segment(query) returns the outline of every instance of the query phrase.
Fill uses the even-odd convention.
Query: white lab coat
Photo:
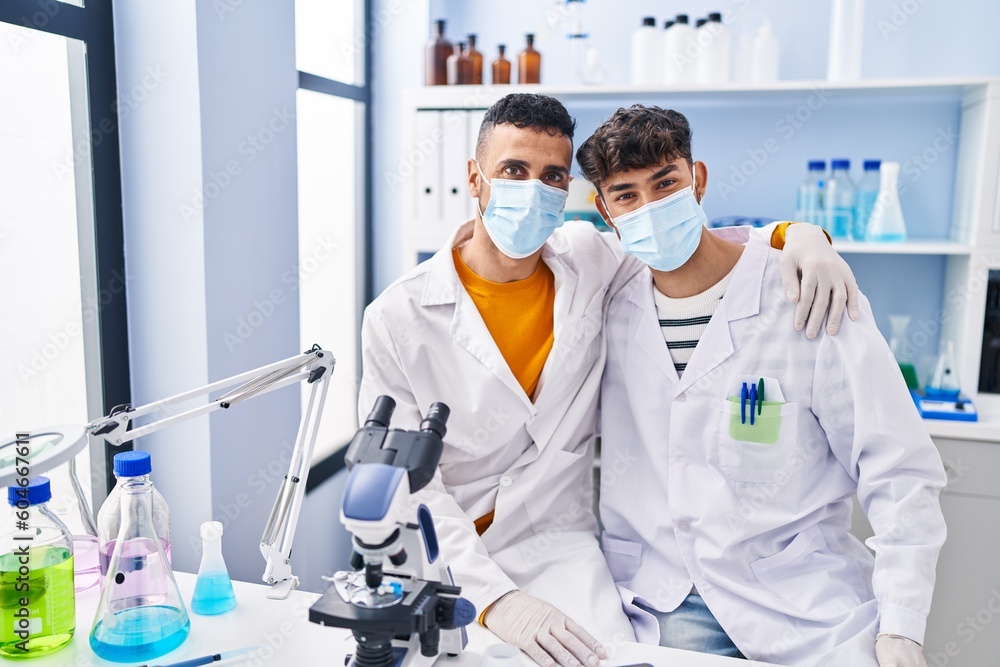
[[[623,262],[619,242],[611,235],[598,233],[588,222],[564,224],[546,243],[541,257],[555,276],[554,343],[540,378],[534,403],[523,391],[494,342],[475,305],[459,280],[451,251],[472,236],[472,222],[460,227],[445,248],[389,287],[366,310],[362,330],[363,372],[358,411],[363,421],[379,394],[388,394],[397,402],[392,426],[415,429],[431,403],[441,401],[451,408],[442,460],[433,482],[414,497],[431,508],[443,553],[466,597],[481,611],[503,594],[516,588],[550,602],[604,641],[633,640],[632,630],[599,547],[592,505],[592,463],[598,396],[605,355],[602,328],[607,289]],[[471,520],[496,509],[492,525],[479,538]],[[631,264],[632,273],[645,268]]]
[[[601,515],[604,526],[602,547],[640,642],[658,643],[659,629],[653,617],[633,604],[636,600],[664,612],[673,611],[695,586],[726,632],[748,658],[788,665],[875,666],[874,644],[877,631],[898,634],[922,642],[932,594],[937,556],[946,534],[937,496],[946,481],[940,457],[918,415],[865,299],[859,321],[845,320],[837,336],[820,335],[811,341],[788,325],[795,305],[788,302],[780,281],[777,253],[755,237],[746,246],[729,288],[679,380],[659,327],[650,273],[635,275],[611,298],[607,324],[608,357],[602,389],[601,423],[602,443]],[[777,379],[784,397],[778,442],[770,445],[743,442],[730,437],[730,397],[742,374]],[[873,527],[875,559],[848,531],[855,491]]]

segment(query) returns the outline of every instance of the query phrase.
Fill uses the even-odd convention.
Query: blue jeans
[[[657,618],[660,628],[660,646],[738,658],[744,657],[720,625],[700,596],[696,594],[689,594],[677,609],[668,613],[659,612],[637,602],[635,604]]]

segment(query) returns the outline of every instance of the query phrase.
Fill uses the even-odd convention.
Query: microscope
[[[332,578],[333,586],[309,609],[309,622],[352,630],[357,643],[356,653],[348,658],[347,667],[431,667],[441,654],[459,655],[467,643],[466,626],[475,619],[475,607],[461,596],[448,566],[439,559],[439,548],[431,514],[424,504],[413,510],[410,494],[422,489],[433,479],[442,453],[449,408],[442,403],[433,403],[416,432],[388,428],[396,402],[388,396],[379,396],[363,427],[355,434],[345,457],[350,471],[343,498],[340,521],[353,536],[352,571],[337,571]]]

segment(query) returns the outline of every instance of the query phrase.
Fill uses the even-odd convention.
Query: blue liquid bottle
[[[201,524],[201,536],[203,540],[203,556],[191,604],[192,612],[203,615],[215,615],[224,613],[236,607],[236,599],[230,577],[222,555],[221,542],[223,527],[221,522],[212,521]]]
[[[90,647],[99,657],[116,662],[146,662],[158,658],[180,646],[190,633],[190,620],[175,581],[161,541],[154,527],[152,486],[148,479],[135,478],[121,486],[121,525],[111,557],[90,639]]]
[[[865,241],[868,223],[879,194],[880,184],[880,160],[865,160],[863,164],[863,175],[858,185],[857,200],[857,206],[851,236],[856,241]]]
[[[825,161],[819,160],[810,160],[808,164],[808,173],[806,179],[799,185],[796,213],[796,220],[815,224],[826,228],[824,205],[824,183],[826,167]]]
[[[827,223],[827,230],[833,238],[843,239],[849,238],[853,227],[853,223],[856,206],[856,189],[849,175],[850,162],[846,159],[836,159],[831,161],[831,174],[826,186],[825,200]]]

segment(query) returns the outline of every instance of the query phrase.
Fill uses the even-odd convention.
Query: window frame
[[[0,22],[77,40],[85,43],[86,100],[92,206],[89,213],[93,219],[93,266],[96,270],[97,336],[98,362],[96,368],[86,359],[88,393],[98,390],[100,401],[88,394],[88,407],[107,415],[113,406],[131,402],[127,310],[127,283],[125,269],[119,125],[119,118],[107,112],[117,109],[117,77],[112,0],[87,0],[83,7],[54,0],[4,0],[0,5]],[[92,451],[91,470],[92,480],[104,478],[106,490],[94,489],[93,495],[102,497],[113,488],[113,455],[124,448],[113,449],[105,443],[103,460]],[[105,302],[100,296],[106,291],[115,296]],[[113,121],[110,130],[105,121],[109,118]],[[81,237],[81,249],[89,239]],[[98,143],[90,140],[95,136],[102,138]],[[81,267],[89,264],[82,256]],[[85,283],[84,291],[94,289]]]

